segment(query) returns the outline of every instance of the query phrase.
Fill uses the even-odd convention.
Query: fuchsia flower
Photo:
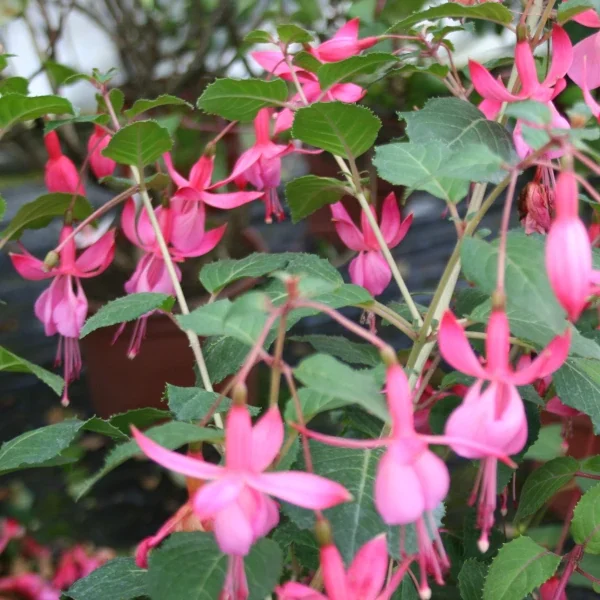
[[[85,195],[83,185],[76,167],[72,161],[66,156],[62,152],[59,139],[56,131],[51,131],[44,136],[44,143],[49,156],[45,166],[45,185],[50,192],[58,192]]]
[[[187,201],[180,197],[170,200],[169,206],[162,206],[155,209],[155,214],[174,263],[183,262],[185,258],[201,256],[213,250],[224,235],[227,224],[208,231],[205,230],[206,210],[203,202]],[[126,293],[155,292],[173,295],[175,291],[159,245],[146,210],[142,209],[136,221],[136,204],[131,198],[126,202],[122,215],[122,230],[131,243],[143,250],[144,254],[139,261],[133,274],[125,284]],[[136,323],[127,355],[132,359],[137,355],[146,330],[148,314],[140,318]],[[125,326],[124,323],[116,333],[115,339],[121,334]],[[181,281],[181,272],[175,264],[176,275]]]
[[[0,533],[0,554],[4,551],[11,540],[22,538],[25,534],[25,530],[21,524],[16,520],[12,518],[5,518],[2,522]]]
[[[338,550],[333,543],[325,544],[320,551],[320,558],[326,595],[322,594],[314,589],[295,582],[288,582],[277,589],[278,600],[389,600],[400,583],[408,568],[409,562],[396,571],[386,586],[385,583],[388,572],[388,558],[386,536],[382,534],[369,541],[359,549],[347,571],[344,566],[342,558]]]
[[[260,192],[244,192],[224,193],[216,194],[208,191],[223,185],[227,182],[219,182],[213,185],[210,184],[214,168],[214,157],[203,154],[190,170],[189,179],[186,179],[175,170],[170,154],[165,152],[163,158],[172,181],[178,186],[174,199],[181,199],[189,201],[200,201],[215,208],[226,209],[236,208],[259,198],[264,194]]]
[[[533,181],[526,185],[519,198],[519,217],[521,223],[525,229],[526,234],[536,233],[545,234],[549,231],[555,208],[555,184],[553,171],[542,167],[538,167]]]
[[[0,600],[11,598],[16,594],[24,600],[59,600],[61,596],[61,592],[53,587],[39,575],[34,573],[23,573],[23,574],[4,577],[0,579]],[[6,597],[4,593],[10,594]]]
[[[560,593],[558,597],[556,595],[560,585],[560,578],[556,576],[553,576],[540,586],[539,590],[540,596],[540,600],[568,600],[567,596],[564,590]]]
[[[445,434],[452,438],[462,438],[489,446],[506,455],[516,454],[524,447],[527,437],[527,423],[524,408],[516,386],[526,385],[557,370],[566,360],[570,343],[570,328],[562,336],[556,336],[542,352],[529,364],[515,370],[511,367],[509,359],[510,344],[508,319],[504,310],[494,309],[488,321],[486,343],[486,366],[480,363],[472,349],[463,329],[449,310],[442,319],[438,337],[439,349],[444,359],[454,368],[477,379],[466,395],[462,403],[451,415],[446,423]],[[478,525],[481,529],[480,548],[484,553],[489,546],[488,536],[493,523],[496,504],[496,482],[497,458],[472,446],[464,446],[460,443],[450,443],[451,448],[458,454],[466,458],[479,458],[483,460],[472,497],[473,502],[479,489]],[[490,382],[482,391],[483,380]]]
[[[448,492],[450,479],[446,464],[429,449],[429,444],[466,444],[472,451],[486,453],[513,465],[504,452],[486,443],[471,439],[462,431],[458,437],[427,435],[416,433],[414,426],[413,404],[407,378],[401,366],[394,364],[388,367],[386,381],[387,400],[392,422],[392,437],[369,440],[353,440],[325,435],[296,426],[299,431],[319,441],[335,446],[361,449],[366,448],[388,447],[379,463],[375,481],[375,505],[385,524],[403,526],[414,523],[417,537],[421,581],[419,591],[421,598],[428,600],[431,596],[431,591],[427,583],[427,574],[432,574],[438,584],[443,584],[442,572],[450,565],[431,512],[442,502]],[[435,537],[435,548],[429,535],[428,527]]]
[[[516,45],[515,56],[515,63],[521,84],[521,90],[517,93],[510,92],[501,82],[496,80],[488,70],[479,63],[473,60],[469,60],[469,68],[474,87],[484,99],[479,107],[488,119],[494,119],[499,112],[504,102],[516,102],[529,99],[544,103],[548,103],[564,89],[566,85],[564,77],[571,65],[573,54],[572,45],[568,36],[562,27],[555,25],[552,34],[552,61],[546,78],[540,83],[538,79],[534,57],[528,40],[518,41]]]
[[[253,426],[246,406],[234,405],[228,414],[225,431],[225,466],[221,467],[202,460],[166,450],[133,428],[133,434],[143,452],[158,464],[192,478],[211,481],[196,492],[192,501],[194,511],[199,520],[212,519],[217,543],[223,552],[231,556],[225,590],[233,598],[245,597],[238,592],[247,588],[243,567],[243,558],[258,539],[267,535],[279,523],[279,508],[270,495],[305,508],[316,510],[328,508],[351,499],[350,495],[342,485],[313,474],[293,471],[265,472],[276,457],[283,443],[284,427],[278,407],[271,407]]]
[[[592,288],[594,276],[591,245],[586,228],[578,215],[578,200],[577,183],[574,173],[570,171],[563,171],[558,175],[555,192],[556,216],[546,240],[546,267],[550,283],[557,299],[572,321],[576,321],[585,307]]]
[[[75,240],[71,237],[60,251],[58,265],[49,269],[39,260],[23,249],[23,254],[9,253],[13,265],[22,277],[31,280],[53,279],[50,287],[43,292],[35,303],[35,315],[44,324],[46,336],[60,335],[56,360],[57,365],[63,362],[64,349],[64,372],[65,386],[62,401],[63,405],[68,405],[68,387],[70,382],[79,377],[81,366],[81,359],[78,341],[81,330],[87,314],[88,304],[80,279],[95,277],[108,268],[114,256],[114,241],[115,231],[111,230],[76,257]],[[61,243],[71,236],[73,229],[72,225],[64,225],[59,238]]]
[[[102,151],[109,144],[111,137],[102,127],[95,125],[94,130],[88,141],[87,146],[91,170],[98,179],[112,175],[116,167],[115,161],[102,155]]]
[[[78,580],[88,575],[114,557],[114,553],[109,550],[101,550],[91,555],[87,553],[83,546],[77,545],[62,554],[55,574],[52,580],[53,587],[65,590]]]
[[[362,286],[374,296],[381,294],[390,283],[392,275],[390,268],[383,255],[374,233],[364,212],[361,213],[361,229],[356,226],[340,201],[330,206],[336,230],[341,239],[347,247],[358,252],[358,256],[351,261],[349,268],[352,283]],[[409,214],[402,222],[395,194],[391,192],[384,200],[381,217],[381,231],[389,249],[397,246],[403,239],[412,223],[413,215]],[[372,214],[376,216],[375,208],[371,206]]]
[[[312,54],[322,62],[335,62],[343,60],[359,54],[360,52],[373,46],[379,42],[379,37],[369,37],[358,39],[359,32],[360,18],[354,18],[349,21],[336,32],[331,39],[326,41],[315,47],[307,47],[306,50]]]
[[[600,32],[599,32],[585,38],[574,46],[573,51],[573,61],[567,75],[581,88],[591,90],[600,87]]]
[[[292,143],[284,145],[274,143],[271,138],[270,129],[270,110],[265,108],[259,111],[254,121],[255,143],[238,158],[229,177],[216,184],[215,187],[234,181],[238,188],[243,189],[249,183],[264,193],[263,200],[265,204],[265,221],[271,224],[273,214],[280,221],[284,218],[285,214],[278,197],[277,188],[281,182],[281,157],[294,152],[307,153],[315,153],[312,151],[299,149]]]

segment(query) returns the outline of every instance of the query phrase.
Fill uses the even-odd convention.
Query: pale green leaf
[[[148,99],[140,99],[136,100],[131,108],[125,110],[124,113],[127,118],[131,119],[143,113],[158,107],[170,105],[171,106],[184,106],[188,108],[194,108],[191,104],[181,98],[168,94],[163,94],[152,100]]]
[[[173,142],[168,131],[156,122],[151,120],[139,121],[123,127],[112,136],[109,143],[102,152],[103,156],[110,158],[121,164],[130,165],[140,168],[152,163],[171,149]]]

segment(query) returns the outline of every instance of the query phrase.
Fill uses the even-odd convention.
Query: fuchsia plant
[[[591,428],[600,429],[599,271],[595,269],[600,195],[589,175],[600,176],[596,149],[600,53],[599,32],[573,45],[570,20],[589,28],[600,28],[595,0],[514,2],[456,0],[411,15],[387,29],[377,26],[386,2],[378,3],[370,35],[361,35],[359,18],[350,19],[325,40],[292,23],[250,33],[249,41],[270,44],[247,53],[266,72],[261,79],[216,79],[196,102],[218,133],[195,151],[188,177],[183,176],[171,133],[144,113],[170,105],[183,112],[187,102],[168,95],[123,109],[111,93],[109,75],[84,76],[100,96],[80,166],[63,153],[58,130],[83,120],[77,116],[47,126],[45,183],[49,193],[19,211],[2,235],[1,244],[16,243],[24,230],[44,227],[54,216],[63,219],[58,245],[41,261],[20,246],[9,255],[15,270],[27,280],[52,280],[33,308],[47,336],[59,334],[58,362],[64,362],[64,381],[14,356],[15,370],[33,371],[60,392],[68,405],[68,385],[84,368],[78,338],[110,325],[121,335],[127,321],[136,321],[127,357],[136,359],[150,319],[169,318],[186,335],[196,363],[197,385],[184,391],[168,385],[161,413],[130,412],[114,420],[64,421],[75,433],[10,460],[6,469],[66,463],[74,437],[86,428],[118,440],[100,476],[136,454],[184,477],[189,495],[160,528],[139,543],[134,557],[105,561],[78,548],[65,555],[51,584],[35,572],[0,578],[0,591],[49,600],[84,576],[70,591],[77,600],[107,577],[111,597],[186,600],[193,596],[231,600],[268,597],[283,600],[386,600],[413,592],[427,600],[447,585],[457,597],[566,599],[575,572],[594,585],[600,582],[584,565],[600,552],[597,518],[600,484],[580,492],[581,479],[600,481]],[[236,227],[255,200],[264,202],[265,222],[303,219],[321,209],[346,251],[339,254],[343,276],[327,259],[302,253],[240,255],[242,234]],[[399,261],[416,237],[426,257],[434,229],[424,221],[416,190],[440,200],[455,246],[431,294],[412,288],[410,261]],[[509,71],[473,59],[459,65],[450,35],[476,19],[510,29],[515,51]],[[121,296],[90,315],[82,282],[110,268],[118,235],[136,258]],[[320,351],[298,361],[287,332],[301,319],[319,313],[362,342],[353,345],[323,332],[303,338]],[[414,72],[437,80],[450,96],[427,98],[414,111],[401,94]],[[88,170],[96,179],[126,188],[94,211],[85,198]],[[97,220],[113,209],[120,211],[119,231],[98,229],[95,242],[77,252],[75,237],[93,239]],[[198,258],[206,296],[189,303],[186,277]],[[484,216],[499,205],[500,223],[489,240],[479,227]],[[581,422],[590,429],[587,454],[570,456]],[[559,522],[558,541],[541,546],[538,524]],[[265,367],[270,371],[269,391],[255,391],[249,373]],[[0,534],[0,550],[25,534],[9,520]],[[329,168],[289,181],[291,163],[301,172],[318,160]],[[566,515],[554,513],[559,487],[572,499]],[[227,146],[232,136],[247,130],[253,136],[245,149]],[[246,278],[253,290],[242,292],[230,284]],[[72,487],[86,494],[99,476]],[[511,230],[516,195],[521,226]],[[568,88],[585,101],[569,108]],[[5,93],[0,100],[6,111],[16,100]],[[7,448],[27,446],[27,432]],[[544,420],[560,420],[560,437]],[[373,110],[386,117],[385,136],[380,135],[381,122]],[[507,500],[511,478],[516,508]],[[401,124],[389,115],[400,108]],[[251,409],[263,410],[253,423]]]

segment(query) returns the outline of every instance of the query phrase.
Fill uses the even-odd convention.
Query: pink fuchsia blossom
[[[560,593],[557,597],[556,594],[559,589],[560,583],[560,578],[557,576],[553,576],[543,584],[539,587],[540,600],[568,600],[566,593],[563,589]]]
[[[388,572],[388,557],[386,535],[382,534],[369,541],[359,549],[347,571],[341,556],[334,543],[329,543],[323,546],[320,551],[320,561],[326,595],[318,592],[313,588],[294,582],[287,583],[277,589],[278,600],[389,600],[401,582],[409,566],[407,562],[395,572],[387,585],[385,585]]]
[[[209,190],[222,186],[225,182],[221,182],[211,185],[211,181],[214,168],[214,155],[203,154],[200,158],[192,167],[189,174],[189,179],[185,178],[175,170],[170,153],[165,153],[163,157],[170,177],[178,188],[174,198],[189,201],[200,201],[212,207],[223,209],[233,209],[248,203],[261,197],[263,192],[213,193]]]
[[[114,552],[107,549],[98,551],[92,554],[88,553],[82,545],[77,545],[62,554],[55,574],[52,580],[53,588],[65,590],[78,580],[88,575],[114,557]]]
[[[557,178],[555,199],[556,205],[556,216],[546,240],[546,267],[550,283],[558,301],[565,310],[572,321],[576,321],[585,307],[592,290],[594,275],[592,263],[592,251],[586,227],[578,216],[578,196],[577,183],[574,173],[570,171],[562,171]]]
[[[21,524],[16,520],[12,518],[6,518],[1,522],[0,539],[0,554],[4,551],[11,540],[22,538],[25,534],[25,530]]]
[[[168,206],[157,207],[154,211],[172,260],[176,263],[182,263],[186,258],[201,256],[213,250],[223,237],[226,229],[226,224],[206,232],[206,210],[203,202],[188,201],[176,196]],[[135,202],[131,199],[126,202],[122,215],[121,222],[123,231],[128,240],[144,252],[129,280],[125,284],[126,293],[155,292],[173,295],[175,290],[147,211],[143,207],[137,218]],[[129,358],[137,356],[146,331],[148,314],[140,318],[136,323],[128,353]],[[181,271],[175,263],[175,270],[178,280],[181,280]],[[116,332],[115,339],[122,333],[125,323]]]
[[[90,167],[95,176],[99,179],[112,175],[116,167],[116,161],[102,155],[102,151],[109,144],[111,137],[102,127],[95,125],[94,130],[88,141],[87,145]]]
[[[512,93],[486,69],[479,63],[473,60],[469,61],[470,74],[474,87],[484,100],[479,107],[488,119],[494,119],[499,112],[504,102],[516,102],[528,99],[546,103],[551,100],[563,90],[566,84],[564,77],[571,65],[573,51],[571,42],[566,32],[559,26],[555,24],[552,34],[552,62],[547,75],[543,81],[539,83],[534,57],[529,42],[525,40],[516,42],[515,63],[521,84],[521,90],[517,93]]]
[[[446,464],[429,449],[429,444],[466,444],[474,451],[488,453],[511,464],[504,453],[487,444],[469,439],[463,433],[458,437],[427,435],[416,433],[414,425],[413,405],[407,378],[400,366],[395,364],[388,367],[386,378],[386,390],[392,425],[391,437],[372,440],[353,440],[325,435],[295,426],[303,433],[317,440],[334,446],[354,448],[368,448],[387,447],[386,451],[379,463],[375,481],[374,497],[377,510],[386,524],[404,526],[414,522],[418,546],[418,559],[421,577],[419,592],[422,598],[430,599],[431,591],[427,583],[427,574],[432,574],[437,583],[443,584],[443,571],[450,565],[431,512],[443,501],[449,489],[450,479]],[[428,529],[434,534],[435,543],[431,540]]]
[[[600,31],[594,34],[585,38],[574,46],[573,51],[573,61],[567,75],[582,89],[586,89],[591,90],[600,87]]]
[[[24,250],[21,254],[11,253],[10,257],[15,268],[23,278],[33,280],[53,279],[50,287],[43,292],[35,303],[35,314],[44,325],[46,335],[51,336],[58,333],[60,337],[57,351],[56,364],[64,363],[64,372],[65,386],[62,401],[63,405],[68,405],[68,387],[70,382],[79,377],[81,366],[81,359],[78,340],[88,309],[88,303],[80,279],[98,276],[109,267],[114,255],[114,230],[109,231],[96,242],[85,250],[77,258],[75,242],[72,236],[73,229],[72,225],[64,225],[59,238],[61,244],[67,240],[60,252],[58,265],[49,269],[41,261]]]
[[[221,467],[197,458],[182,455],[163,448],[133,428],[133,434],[143,452],[158,464],[192,478],[211,481],[196,491],[192,503],[195,514],[201,520],[212,519],[215,536],[220,549],[231,557],[225,587],[226,598],[243,598],[246,585],[242,560],[256,541],[269,533],[279,523],[279,510],[271,495],[307,509],[318,510],[329,508],[352,498],[347,490],[340,484],[310,473],[290,471],[265,472],[280,451],[284,437],[284,427],[278,408],[273,406],[252,426],[247,407],[236,405],[228,413],[225,431],[225,466]]]
[[[359,18],[353,18],[344,25],[328,40],[315,47],[307,47],[306,50],[312,54],[322,62],[337,62],[354,56],[378,43],[379,37],[367,37],[359,39],[359,28],[360,22]]]
[[[365,288],[374,296],[381,294],[390,283],[392,275],[390,268],[382,253],[379,245],[365,213],[361,212],[361,226],[359,230],[340,201],[330,206],[336,230],[341,239],[347,247],[358,252],[358,256],[351,261],[349,271],[352,282]],[[395,247],[402,241],[411,225],[413,217],[411,213],[402,221],[395,195],[392,191],[386,198],[383,203],[380,226],[384,238],[389,248]],[[376,217],[375,208],[371,207],[372,214]]]
[[[61,596],[61,591],[52,586],[39,575],[34,573],[23,573],[23,574],[4,577],[0,579],[0,599],[6,599],[14,597],[16,595],[23,600],[59,600]]]
[[[280,221],[284,218],[285,214],[278,197],[277,188],[281,182],[281,158],[293,152],[306,153],[316,152],[297,148],[292,142],[285,145],[273,143],[270,132],[271,112],[265,108],[260,110],[254,120],[255,142],[252,147],[242,153],[234,165],[232,173],[225,179],[215,185],[215,187],[234,181],[238,188],[243,189],[249,183],[262,192],[265,205],[265,222],[272,223],[273,215]]]
[[[521,194],[519,200],[519,213],[520,221],[528,236],[532,233],[547,234],[550,228],[555,209],[555,193],[554,188],[555,184],[553,171],[542,167],[538,167],[533,181],[527,184]]]
[[[62,152],[58,135],[55,131],[51,131],[44,136],[44,143],[49,157],[45,166],[45,185],[50,192],[58,192],[85,195],[85,193],[81,179],[77,169],[73,162],[66,156]]]

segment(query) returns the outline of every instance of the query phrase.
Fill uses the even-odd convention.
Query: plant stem
[[[511,176],[508,190],[503,209],[500,233],[500,238],[498,252],[497,275],[497,282],[496,289],[499,294],[504,294],[505,282],[507,239],[510,217],[511,208],[515,192],[517,176],[517,171],[514,171]]]
[[[271,371],[271,377],[270,390],[269,405],[274,406],[278,404],[281,378],[281,363],[286,332],[287,318],[285,311],[281,316],[278,329],[278,334],[276,340],[274,354],[274,359]]]
[[[416,339],[416,333],[412,326],[408,321],[398,314],[378,301],[375,301],[367,306],[367,310],[372,312],[381,317],[406,335],[412,340]]]

